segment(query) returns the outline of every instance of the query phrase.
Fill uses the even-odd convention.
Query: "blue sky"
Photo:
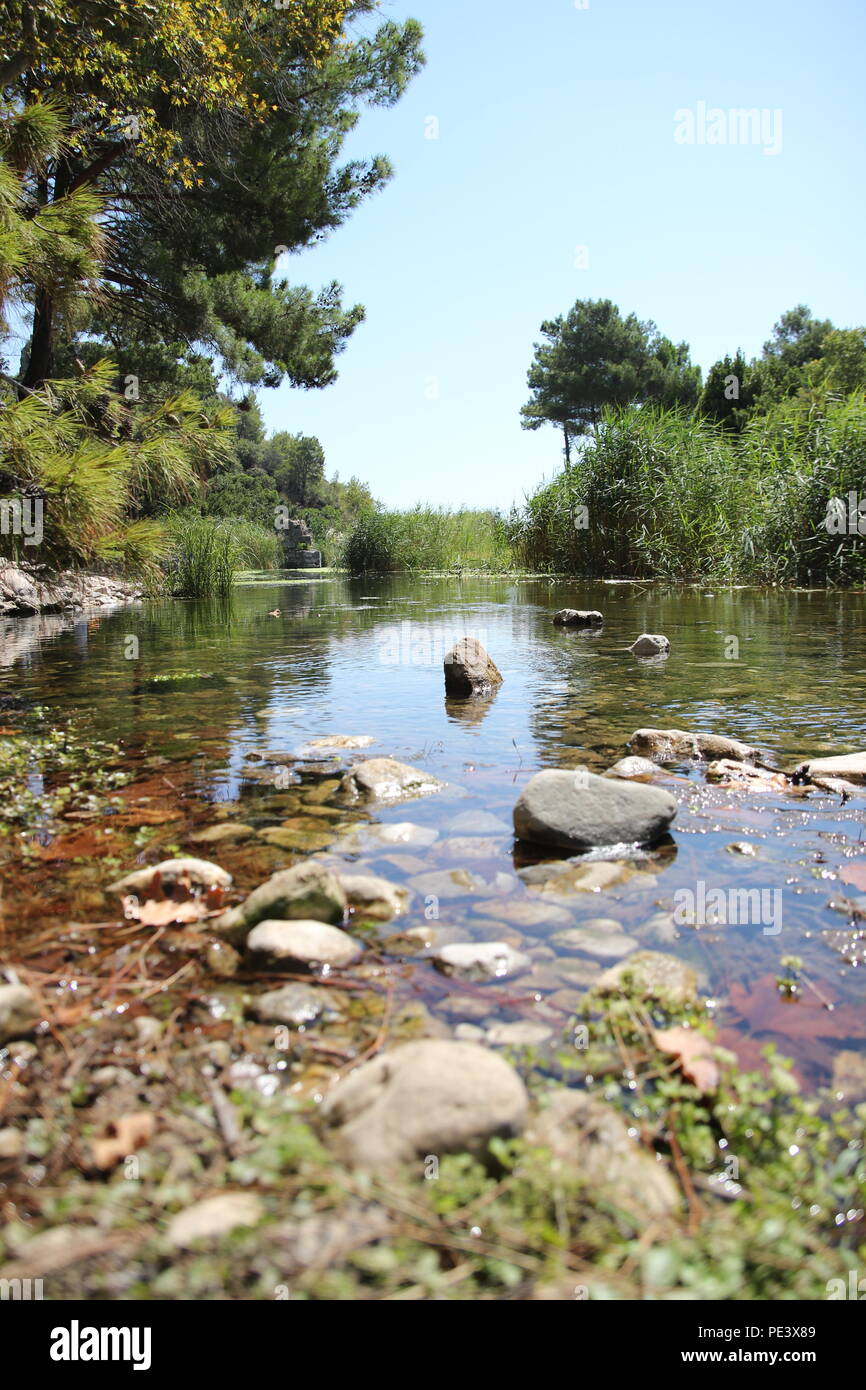
[[[268,427],[316,434],[325,446],[329,475],[362,477],[385,504],[511,505],[561,466],[561,445],[555,430],[522,431],[518,411],[527,396],[525,380],[541,320],[565,312],[577,298],[610,298],[677,341],[685,339],[704,370],[726,351],[758,352],[780,314],[799,301],[843,327],[866,323],[863,57],[866,52],[866,4],[856,0],[589,0],[588,9],[557,0],[384,0],[383,17],[415,17],[424,25],[427,66],[395,109],[364,113],[346,148],[347,156],[388,154],[396,177],[323,244],[285,261],[289,279],[315,287],[336,278],[348,303],[363,302],[368,316],[339,360],[339,381],[320,393],[281,388],[261,395]],[[677,144],[675,113],[700,109],[748,109],[781,113],[781,149],[768,155],[760,141]]]

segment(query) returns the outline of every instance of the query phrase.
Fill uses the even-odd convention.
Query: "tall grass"
[[[243,568],[278,568],[281,552],[279,540],[274,533],[247,520],[234,518],[227,519],[185,514],[178,514],[170,520],[171,549],[167,568],[170,592],[177,597],[226,599],[230,594],[239,570]]]
[[[708,578],[778,583],[848,584],[866,579],[866,537],[831,534],[825,524],[829,499],[866,491],[866,402],[861,395],[812,407],[790,400],[766,417],[753,419],[739,436],[703,418],[645,408],[616,411],[605,416],[598,438],[589,443],[576,466],[538,490],[509,520],[508,532],[519,562],[527,568],[592,576],[682,579]]]
[[[502,571],[511,568],[513,558],[503,518],[496,511],[484,510],[434,508],[419,505],[410,511],[372,512],[361,517],[345,541],[340,558],[340,565],[355,574],[448,569]]]

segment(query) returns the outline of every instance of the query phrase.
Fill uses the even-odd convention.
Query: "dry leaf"
[[[209,914],[203,901],[194,899],[177,902],[166,900],[147,900],[131,911],[132,920],[138,920],[142,925],[158,927],[176,923],[183,924],[199,921]]]
[[[103,1171],[109,1171],[135,1151],[150,1142],[154,1132],[154,1118],[147,1112],[134,1112],[121,1116],[107,1125],[104,1136],[93,1141],[92,1150],[95,1167]]]
[[[694,1029],[678,1026],[662,1030],[652,1030],[653,1043],[662,1051],[678,1058],[684,1076],[693,1082],[701,1094],[707,1094],[716,1090],[719,1082],[719,1070],[714,1054],[714,1045],[706,1036]]]
[[[866,864],[860,863],[846,864],[840,869],[839,876],[841,881],[847,884],[850,884],[862,891],[866,891]]]

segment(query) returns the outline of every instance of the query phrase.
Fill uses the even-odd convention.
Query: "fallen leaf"
[[[155,1126],[153,1116],[147,1112],[133,1112],[120,1116],[117,1120],[107,1123],[104,1136],[94,1140],[92,1144],[94,1166],[101,1171],[109,1171],[131,1154],[148,1143],[153,1136]]]
[[[191,923],[201,920],[208,915],[208,910],[203,900],[192,899],[174,903],[171,899],[159,900],[148,899],[131,912],[131,918],[147,926],[165,926],[174,923]]]
[[[707,1094],[716,1090],[719,1082],[719,1069],[714,1054],[714,1045],[706,1036],[694,1029],[677,1026],[668,1029],[652,1031],[653,1041],[660,1050],[676,1057],[679,1061],[683,1074],[694,1083],[701,1094]]]
[[[767,975],[754,982],[747,988],[738,982],[731,983],[729,994],[731,1008],[747,1023],[752,1034],[773,1033],[788,1039],[853,1039],[866,1037],[866,1021],[861,1010],[851,1005],[835,1005],[829,1010],[815,997],[807,993],[795,1000],[786,999],[780,992],[775,977]]]
[[[866,891],[866,864],[860,863],[854,864],[846,864],[840,869],[839,876],[841,881],[853,885],[862,891]]]
[[[38,858],[45,860],[68,860],[78,858],[94,858],[107,856],[113,852],[114,846],[109,837],[100,837],[94,830],[84,829],[68,835],[56,838],[49,846],[37,846]]]

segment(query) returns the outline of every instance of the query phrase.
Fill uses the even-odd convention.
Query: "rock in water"
[[[745,762],[753,762],[762,756],[759,749],[728,737],[673,729],[642,728],[635,731],[627,743],[633,753],[659,763],[672,762],[684,757],[715,760],[727,758]]]
[[[438,790],[443,784],[433,775],[388,758],[375,758],[358,762],[343,779],[342,785],[343,791],[353,798],[362,797],[368,800],[393,801],[413,796],[422,795]]]
[[[494,1135],[514,1136],[523,1127],[529,1100],[520,1076],[500,1055],[474,1043],[435,1039],[404,1044],[375,1058],[340,1080],[322,1103],[321,1113],[328,1130],[325,1137],[340,1157],[361,1169],[380,1170],[419,1158],[448,1152],[481,1150]]]
[[[636,656],[643,657],[648,657],[668,654],[670,650],[670,643],[668,638],[662,635],[644,633],[638,637],[634,643],[629,647],[629,651]]]
[[[240,907],[227,910],[209,923],[209,929],[227,937],[237,943],[242,943],[255,925],[266,919],[292,920],[310,919],[331,923],[340,923],[346,914],[347,900],[345,892],[335,875],[315,861],[309,861],[276,873],[252,892]]]
[[[795,770],[795,776],[805,774],[811,777],[838,778],[854,784],[866,784],[866,753],[817,758],[803,763]]]
[[[124,895],[148,891],[154,882],[156,875],[162,887],[170,887],[181,879],[188,879],[192,885],[207,888],[219,887],[226,888],[232,884],[232,876],[215,863],[194,857],[183,857],[163,861],[154,866],[135,871],[108,886],[107,891]]]
[[[471,981],[482,981],[515,975],[527,969],[532,963],[530,957],[503,942],[483,942],[464,942],[444,945],[437,950],[432,957],[436,965],[443,973]]]
[[[603,616],[599,610],[578,610],[566,608],[555,612],[553,619],[554,624],[564,626],[594,627],[603,625]]]
[[[483,646],[475,638],[465,637],[458,641],[445,657],[444,664],[446,694],[462,697],[488,693],[502,683],[503,677]]]
[[[405,912],[409,899],[408,890],[374,874],[349,874],[340,874],[340,880],[352,910],[358,917],[387,921]]]
[[[601,775],[608,777],[616,777],[626,779],[638,778],[653,775],[657,772],[656,765],[647,758],[636,756],[629,756],[619,760]]]
[[[676,814],[676,803],[669,793],[655,787],[595,775],[582,770],[550,770],[537,773],[522,791],[513,813],[515,833],[522,840],[541,845],[551,845],[576,851],[625,843],[651,844],[664,836]]]
[[[324,966],[340,968],[352,963],[362,954],[361,947],[346,933],[339,928],[316,921],[302,921],[266,920],[258,923],[249,934],[246,945],[249,952],[263,955],[273,962],[291,962],[303,969],[313,969]]]
[[[627,979],[633,984],[645,999],[656,999],[679,1007],[694,1003],[698,996],[698,985],[695,971],[675,956],[660,952],[641,951],[610,967],[596,982],[596,988],[604,992],[619,992]]]

